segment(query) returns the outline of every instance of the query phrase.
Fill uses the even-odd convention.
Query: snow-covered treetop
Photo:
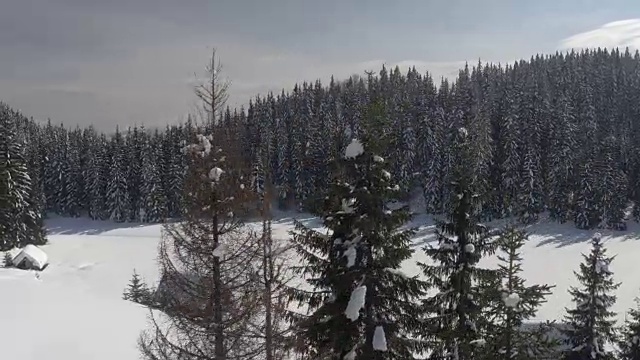
[[[354,158],[360,155],[364,152],[364,149],[362,144],[359,140],[354,138],[348,146],[346,147],[345,152],[345,158]]]

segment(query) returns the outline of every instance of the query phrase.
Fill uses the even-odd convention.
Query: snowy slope
[[[34,272],[11,269],[0,269],[0,287],[3,295],[0,300],[0,338],[3,345],[3,358],[67,360],[86,359],[137,359],[136,343],[140,330],[146,325],[146,311],[138,305],[121,300],[121,294],[135,267],[142,276],[155,276],[155,256],[160,230],[158,226],[131,228],[121,228],[109,223],[75,219],[56,219],[48,222],[50,244],[42,247],[49,257],[50,264],[37,279]]]
[[[583,260],[582,255],[590,253],[590,241],[595,232],[600,232],[609,257],[614,256],[610,269],[614,274],[614,279],[622,284],[615,293],[619,299],[613,308],[618,314],[619,321],[623,321],[628,308],[635,306],[634,298],[640,296],[640,224],[629,222],[629,231],[621,232],[602,230],[585,231],[576,229],[572,224],[557,224],[543,218],[539,223],[526,228],[530,235],[528,243],[522,248],[523,262],[523,276],[529,284],[545,284],[554,285],[553,293],[547,299],[547,303],[542,305],[535,320],[561,320],[565,312],[565,307],[571,306],[571,298],[567,291],[570,286],[579,286],[574,274]],[[426,243],[435,241],[433,234],[434,226],[422,228],[413,244],[420,244],[411,260],[403,264],[403,271],[408,274],[416,274],[420,271],[415,262],[428,262],[429,260],[420,249]],[[495,267],[499,261],[494,257],[481,260],[481,265],[487,267]],[[497,227],[504,225],[504,220],[489,225]]]
[[[0,268],[0,309],[0,335],[3,358],[66,360],[86,360],[139,359],[136,343],[139,333],[147,326],[145,308],[121,299],[122,292],[131,276],[133,268],[150,283],[157,281],[156,255],[161,229],[159,225],[147,226],[94,221],[83,219],[52,219],[47,222],[50,244],[43,247],[49,256],[50,266],[37,277],[34,272]],[[559,225],[544,221],[529,228],[532,235],[524,250],[524,276],[533,283],[546,283],[557,285],[552,296],[539,313],[539,319],[556,319],[562,316],[565,306],[569,305],[568,287],[576,283],[573,273],[582,259],[580,253],[589,251],[589,240],[594,231],[578,231],[570,224]],[[622,233],[602,232],[609,254],[617,256],[610,267],[622,285],[617,292],[619,299],[614,309],[619,312],[619,318],[623,319],[625,310],[633,305],[633,298],[640,294],[640,226],[630,222],[629,231]],[[416,250],[433,239],[433,221],[427,216],[418,216],[412,224],[420,227],[415,240]],[[285,240],[294,224],[289,217],[274,222],[274,238]],[[424,255],[418,250],[411,261],[404,264],[403,271],[415,275],[418,271],[414,261],[426,261]],[[311,216],[296,214],[297,218],[317,227],[320,223]],[[486,264],[491,265],[495,262],[489,259]]]

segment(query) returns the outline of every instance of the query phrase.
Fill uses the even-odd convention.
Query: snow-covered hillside
[[[118,224],[80,219],[51,219],[47,222],[50,244],[42,248],[48,253],[50,266],[37,276],[34,272],[0,268],[0,338],[3,344],[2,357],[8,359],[19,358],[31,360],[86,360],[139,359],[136,343],[139,334],[146,326],[147,311],[140,306],[120,299],[134,268],[149,282],[153,283],[157,278],[155,258],[161,230],[159,225]],[[534,283],[547,283],[556,285],[554,292],[539,313],[539,319],[556,319],[562,316],[565,306],[569,305],[568,287],[576,283],[573,273],[582,259],[580,254],[589,251],[589,240],[594,231],[577,231],[572,224],[560,225],[544,221],[528,229],[533,234],[523,252],[525,277]],[[616,255],[611,268],[622,285],[617,291],[618,301],[614,309],[619,312],[619,318],[623,319],[625,310],[633,305],[633,297],[640,295],[640,226],[631,223],[629,231],[622,233],[602,232],[609,254]],[[416,249],[433,239],[433,223],[428,217],[420,216],[413,221],[420,228],[415,240]],[[274,222],[274,237],[285,240],[293,225],[290,217]],[[406,273],[414,274],[419,271],[413,262],[407,262],[403,269]],[[317,224],[312,217],[297,214],[298,219]],[[424,255],[418,251],[412,260],[424,261]]]

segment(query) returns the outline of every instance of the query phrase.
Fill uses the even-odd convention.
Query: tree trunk
[[[274,360],[274,356],[272,308],[272,298],[273,294],[272,283],[274,275],[273,270],[273,264],[272,241],[270,229],[270,213],[268,193],[265,193],[263,199],[262,207],[263,217],[263,232],[262,236],[263,244],[263,251],[264,291],[265,321],[265,344],[266,360]]]
[[[223,320],[222,305],[221,276],[220,262],[218,257],[214,257],[213,262],[213,292],[212,296],[213,308],[214,336],[215,336],[214,353],[216,360],[225,360],[226,356],[224,345],[224,330],[222,324]],[[213,239],[214,249],[219,246],[218,221],[218,217],[216,214],[213,218]]]

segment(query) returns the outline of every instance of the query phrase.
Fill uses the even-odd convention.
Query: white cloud
[[[617,47],[621,49],[628,47],[634,49],[640,49],[640,19],[625,20],[610,22],[596,29],[574,35],[561,41],[558,47],[562,50],[574,49],[595,48],[599,47],[611,49]]]

